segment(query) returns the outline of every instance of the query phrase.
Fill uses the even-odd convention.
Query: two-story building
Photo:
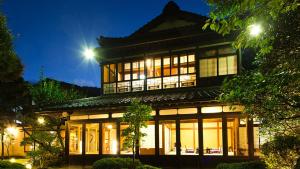
[[[122,146],[123,138],[121,133],[127,126],[120,120],[131,100],[135,98],[146,104],[151,105],[153,109],[152,115],[153,119],[148,122],[148,127],[141,129],[148,134],[142,139],[139,153],[142,161],[161,165],[178,166],[197,166],[217,163],[221,161],[241,161],[255,158],[259,153],[260,140],[258,134],[258,124],[242,115],[243,106],[236,104],[233,108],[218,102],[222,81],[239,73],[243,68],[243,51],[233,49],[231,45],[231,38],[222,36],[212,31],[202,29],[207,17],[181,10],[172,0],[164,8],[162,13],[130,35],[122,38],[99,37],[98,60],[101,71],[101,86],[103,91],[101,96],[70,101],[63,104],[45,107],[42,112],[46,113],[57,112],[62,113],[67,117],[65,134],[66,152],[71,162],[93,161],[102,157],[115,156],[125,157],[131,155],[132,151]]]

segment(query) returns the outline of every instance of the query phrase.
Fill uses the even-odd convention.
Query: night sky
[[[161,13],[164,6],[170,0],[4,0],[0,10],[7,16],[9,29],[13,32],[15,38],[14,42],[16,51],[20,58],[25,68],[24,75],[25,80],[32,82],[38,81],[40,73],[41,67],[43,67],[45,76],[59,80],[83,86],[100,86],[100,70],[97,62],[86,62],[82,56],[82,50],[84,46],[94,47],[98,46],[96,39],[100,35],[112,37],[121,37],[129,35]],[[182,10],[193,12],[207,16],[209,10],[204,1],[198,0],[177,0],[176,2]]]

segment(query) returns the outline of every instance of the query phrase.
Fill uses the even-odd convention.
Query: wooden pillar
[[[247,122],[247,128],[248,148],[249,158],[253,158],[254,156],[254,136],[253,125],[253,121],[252,119],[248,119]]]
[[[103,128],[102,123],[99,123],[99,141],[98,139],[99,143],[99,155],[102,155],[102,148],[103,146],[102,143],[103,145],[102,140],[102,126]]]
[[[120,142],[121,144],[120,137],[121,132],[120,129],[120,121],[117,121],[117,127],[116,125],[117,129],[117,154],[120,155],[120,146],[121,148]]]
[[[203,141],[203,117],[201,113],[201,107],[197,107],[198,117],[198,145],[199,161],[198,159],[199,163],[198,168],[201,168],[202,164],[203,156],[204,156],[203,152],[204,154]]]
[[[222,138],[223,142],[222,140],[223,146],[223,157],[227,157],[228,155],[228,140],[227,136],[228,138],[227,127],[227,119],[225,113],[222,113]]]
[[[175,163],[177,167],[177,168],[181,168],[181,157],[180,159],[181,153],[181,149],[180,134],[180,119],[177,115],[176,122],[175,121],[176,125],[176,157],[177,161]],[[177,110],[178,112],[178,109]]]
[[[177,116],[176,121],[176,155],[179,156],[181,155],[181,149],[180,134],[180,120]]]
[[[159,152],[160,148],[159,141],[160,137],[159,139],[159,118],[158,120],[159,113],[159,109],[156,109],[155,120],[155,156],[158,157],[159,157]]]
[[[203,118],[201,114],[201,109],[200,107],[196,108],[198,109],[198,145],[199,157],[202,158],[203,156],[204,149],[203,148]]]
[[[67,162],[69,158],[69,148],[70,140],[69,127],[69,123],[67,120],[65,123],[65,157],[67,158]]]
[[[85,156],[86,151],[85,147],[86,143],[86,123],[83,123],[82,126],[82,156]]]

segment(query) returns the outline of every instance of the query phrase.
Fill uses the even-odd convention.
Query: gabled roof
[[[119,46],[121,46],[138,43],[147,41],[156,40],[175,37],[183,35],[189,35],[197,33],[198,34],[202,32],[213,32],[209,30],[202,30],[202,26],[206,23],[204,22],[209,18],[197,14],[181,10],[175,2],[170,1],[164,8],[162,13],[146,24],[130,35],[126,37],[120,38],[106,37],[102,36],[98,39],[99,43],[102,48],[109,48]]]
[[[143,92],[125,93],[109,94],[96,97],[87,98],[74,100],[65,102],[66,103],[44,106],[40,111],[62,111],[73,110],[100,109],[109,109],[115,107],[128,106],[132,99],[139,99],[141,102],[152,105],[169,105],[188,102],[190,103],[204,101],[216,100],[220,93],[221,92],[219,87],[196,87],[192,88],[183,88],[164,90],[158,90]]]
[[[131,35],[129,36],[137,36],[146,34],[150,32],[162,31],[163,30],[174,29],[178,28],[191,26],[196,25],[203,25],[208,18],[200,15],[185,11],[182,11],[176,3],[172,1],[170,1],[164,8],[162,13],[158,16],[142,27],[135,32]]]

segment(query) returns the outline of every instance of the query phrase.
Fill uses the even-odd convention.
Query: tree
[[[127,113],[124,113],[123,119],[122,121],[126,123],[129,127],[124,130],[123,130],[122,134],[125,138],[123,145],[124,147],[131,148],[133,153],[133,165],[137,154],[138,157],[139,153],[140,141],[142,137],[146,136],[146,134],[141,131],[142,128],[147,127],[147,121],[151,119],[151,114],[152,110],[151,106],[146,105],[142,103],[138,100],[132,100],[131,104],[130,105],[127,109]]]
[[[235,38],[233,46],[239,49],[251,48],[255,50],[257,54],[253,63],[253,69],[249,70],[245,70],[239,75],[231,79],[226,80],[223,85],[223,93],[220,98],[221,101],[232,104],[238,102],[244,105],[246,114],[261,121],[261,131],[270,134],[278,133],[286,135],[290,135],[299,134],[300,88],[300,57],[299,48],[300,44],[299,1],[295,0],[263,0],[259,1],[251,0],[244,0],[242,1],[209,1],[211,8],[210,18],[204,28],[209,27],[219,33],[224,35],[232,33]],[[258,36],[251,36],[251,28],[255,25],[260,25],[263,30]]]
[[[63,138],[61,134],[63,130],[64,121],[62,115],[58,113],[54,114],[42,115],[38,114],[31,112],[33,113],[26,113],[22,114],[20,120],[22,124],[23,131],[29,136],[23,140],[22,144],[24,145],[28,144],[35,145],[35,149],[29,153],[33,160],[33,164],[39,168],[43,168],[63,162],[64,158],[64,151],[65,147]],[[43,108],[43,106],[50,104],[57,104],[66,101],[74,99],[82,98],[83,96],[73,88],[68,89],[64,89],[58,82],[47,79],[41,77],[39,83],[30,87],[30,93],[33,101],[36,105],[36,109]]]
[[[213,30],[224,35],[231,33],[234,38],[233,46],[239,49],[251,48],[257,52],[251,70],[245,70],[240,74],[231,79],[227,79],[222,86],[223,92],[220,97],[220,101],[231,104],[238,102],[244,105],[245,109],[244,113],[250,117],[258,119],[261,123],[260,129],[261,133],[269,137],[269,141],[263,145],[263,158],[269,168],[291,168],[296,162],[299,157],[299,152],[294,153],[287,158],[280,154],[288,154],[284,151],[280,152],[274,147],[278,146],[278,138],[289,138],[287,137],[299,138],[300,129],[299,125],[300,121],[300,56],[300,4],[299,0],[267,0],[219,1],[209,1],[211,8],[210,18],[204,28],[210,27]],[[278,163],[289,160],[289,166],[284,166]],[[257,34],[253,34],[253,27],[257,30],[261,29],[261,33]],[[295,147],[299,148],[299,141]]]
[[[14,119],[17,112],[23,111],[27,109],[30,101],[28,93],[27,86],[22,77],[23,67],[18,57],[14,50],[13,43],[13,38],[11,33],[8,29],[6,23],[6,19],[0,12],[0,115],[1,113],[0,120],[1,137],[2,147],[2,160],[4,157],[4,141],[5,129],[6,125],[10,123]]]

